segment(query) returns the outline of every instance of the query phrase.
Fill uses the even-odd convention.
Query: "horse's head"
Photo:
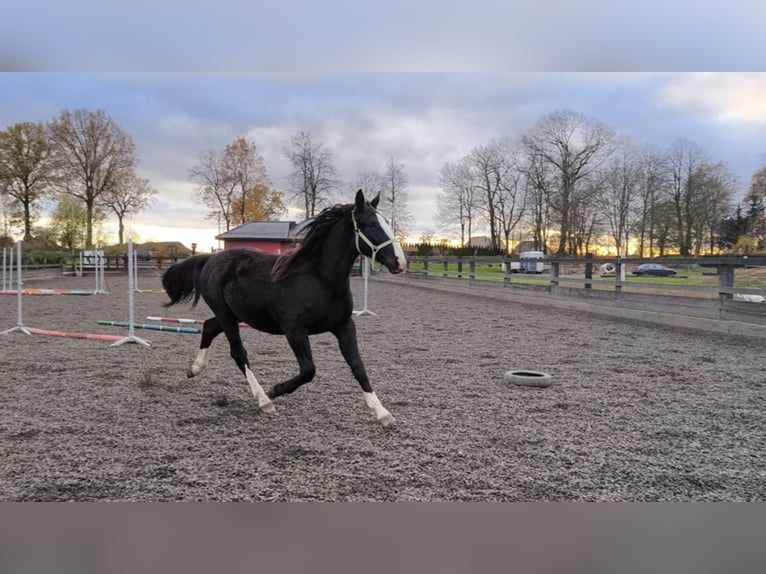
[[[383,264],[392,273],[400,273],[406,269],[406,259],[402,248],[394,236],[393,231],[385,219],[376,210],[379,200],[379,195],[367,203],[361,188],[356,195],[354,207],[352,211],[352,220],[354,227],[356,248],[359,253]]]

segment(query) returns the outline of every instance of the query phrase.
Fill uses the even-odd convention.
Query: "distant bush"
[[[410,249],[417,248],[416,256],[452,256],[475,257],[482,257],[501,256],[506,255],[505,251],[501,249],[495,249],[488,247],[468,246],[470,247],[453,247],[445,245],[434,245],[426,243],[415,243],[405,245]]]

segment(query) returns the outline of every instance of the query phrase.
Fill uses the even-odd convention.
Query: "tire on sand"
[[[551,386],[552,378],[550,374],[540,371],[525,370],[505,371],[504,378],[505,382],[511,385],[537,387],[541,388]]]

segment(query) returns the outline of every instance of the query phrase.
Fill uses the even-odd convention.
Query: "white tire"
[[[551,385],[552,379],[551,375],[547,373],[539,371],[521,370],[515,371],[507,371],[504,375],[504,379],[507,383],[517,385],[535,387],[547,387]]]

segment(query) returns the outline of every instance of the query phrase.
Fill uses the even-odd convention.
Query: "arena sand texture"
[[[199,344],[199,335],[136,330],[153,345],[112,347],[106,342],[13,334],[0,337],[0,500],[9,501],[661,501],[766,500],[766,369],[762,340],[735,337],[458,294],[425,290],[402,282],[370,282],[370,308],[380,315],[356,318],[362,356],[378,397],[397,419],[395,428],[383,429],[369,417],[360,391],[330,334],[312,337],[317,377],[292,395],[277,399],[275,415],[261,414],[221,335],[213,345],[208,370],[193,380],[184,376]],[[128,320],[126,276],[108,276],[109,295],[26,297],[23,320],[27,327],[124,335],[128,330],[97,325],[98,320]],[[296,373],[297,366],[284,338],[243,329],[243,338],[258,379],[266,388]],[[164,294],[136,294],[136,322],[150,315],[205,318],[210,314],[204,304],[163,309]],[[502,376],[507,369],[543,370],[553,375],[553,386],[542,389],[506,385]],[[92,280],[49,275],[26,280],[26,288],[91,288]],[[0,331],[16,324],[16,298],[0,297]],[[141,288],[160,288],[160,272],[144,270],[138,280]],[[362,302],[362,282],[352,279],[358,309]]]

